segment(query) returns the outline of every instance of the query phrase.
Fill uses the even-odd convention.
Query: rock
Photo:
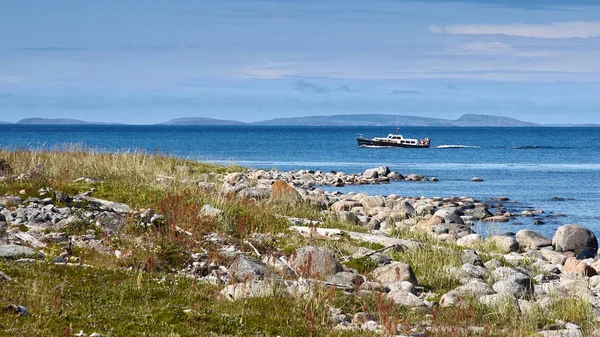
[[[597,271],[592,267],[574,257],[568,257],[564,265],[563,272],[568,273],[572,273],[589,277],[597,275]]]
[[[473,210],[473,217],[476,219],[481,220],[492,216],[494,215],[490,212],[489,212],[487,208],[483,207],[478,207]]]
[[[478,298],[483,296],[488,295],[494,294],[494,290],[486,283],[479,280],[474,279],[464,285],[460,286],[450,292],[455,294],[460,297],[465,296],[475,297]]]
[[[210,217],[217,217],[225,213],[221,210],[217,208],[216,208],[209,204],[205,204],[202,208],[201,211],[202,215]]]
[[[434,213],[434,216],[440,217],[440,218],[444,219],[444,223],[446,223],[464,224],[464,223],[459,213],[458,213],[452,209],[441,209]]]
[[[353,207],[362,206],[362,203],[359,202],[354,200],[338,200],[340,201],[336,201],[331,207],[331,210],[337,212],[347,211],[351,211]]]
[[[361,325],[369,321],[376,321],[376,317],[373,315],[369,313],[363,312],[358,312],[353,316],[352,323],[359,325]]]
[[[595,250],[598,250],[598,242],[596,236],[587,228],[583,226],[575,224],[569,224],[559,227],[556,231],[552,240],[552,244],[557,251],[573,251],[588,248]]]
[[[30,313],[26,307],[20,305],[10,304],[11,305],[7,306],[5,310],[10,313],[12,313],[22,317],[25,317],[30,315]]]
[[[403,291],[411,293],[417,296],[417,292],[415,286],[411,283],[407,281],[401,281],[403,282],[388,283],[387,286],[390,290],[390,292],[397,291]]]
[[[330,249],[323,247],[306,246],[298,249],[295,251],[290,260],[290,265],[301,275],[305,277],[309,277],[324,278],[328,275],[334,274],[343,271],[342,267],[335,255]]]
[[[268,297],[274,295],[274,288],[272,282],[263,280],[264,281],[255,281],[238,283],[229,285],[224,288],[221,293],[225,298],[232,301],[245,298],[262,297]]]
[[[482,242],[481,236],[477,234],[470,234],[461,238],[456,241],[456,245],[462,247],[473,247]]]
[[[470,264],[463,264],[463,265],[460,269],[465,273],[469,275],[469,277],[483,279],[487,273],[487,269],[481,266],[477,266]]]
[[[369,169],[365,170],[362,176],[365,178],[372,179],[376,179],[379,177],[379,173],[377,169],[376,168],[374,169]]]
[[[521,248],[530,250],[531,249],[538,249],[543,247],[547,247],[552,245],[552,240],[543,235],[531,230],[525,229],[521,229],[516,234],[516,239],[519,244]]]
[[[385,204],[385,199],[381,196],[370,196],[361,200],[361,203],[363,207],[370,208],[383,207]]]
[[[462,301],[459,296],[452,292],[451,292],[444,294],[441,298],[439,302],[440,307],[444,308],[449,307],[453,307],[459,305]]]
[[[476,251],[472,250],[464,250],[461,256],[462,262],[466,264],[471,264],[477,266],[483,267],[484,265],[478,255]]]
[[[228,270],[228,275],[231,279],[235,279],[239,281],[243,281],[258,280],[262,278],[267,275],[268,271],[266,264],[262,261],[251,257],[240,255],[233,263]]]
[[[125,217],[117,213],[109,212],[104,212],[96,219],[96,224],[101,228],[109,232],[109,234],[119,233],[124,229],[126,225],[126,221]]]
[[[501,280],[497,282],[492,286],[493,290],[499,294],[506,294],[512,297],[522,299],[527,299],[533,296],[534,291],[534,287],[532,282],[529,277],[512,277],[505,280]]]
[[[502,222],[508,222],[509,220],[508,218],[502,215],[498,215],[500,216],[494,216],[483,219],[482,221],[487,222],[491,222],[495,223]]]
[[[497,248],[506,253],[516,252],[519,251],[519,244],[515,238],[508,236],[491,236],[486,239],[496,245]]]
[[[479,177],[473,177],[472,180],[472,182],[482,182],[485,180]]]
[[[387,297],[395,303],[399,305],[405,306],[411,308],[423,308],[427,306],[420,298],[413,294],[409,292],[402,290],[396,290],[388,293]]]
[[[488,307],[496,309],[496,310],[504,308],[510,308],[514,310],[519,310],[519,304],[516,299],[512,296],[502,293],[496,294],[486,295],[479,298],[479,302],[484,305]]]
[[[248,188],[243,189],[237,193],[240,198],[242,198],[260,200],[268,199],[271,198],[271,189],[259,187],[250,187]]]
[[[562,266],[566,261],[567,257],[563,254],[559,252],[554,251],[545,249],[543,249],[539,251],[545,259],[554,264]]]
[[[409,282],[416,286],[417,284],[417,280],[415,275],[410,265],[400,262],[393,262],[387,265],[381,266],[373,270],[372,274],[374,278],[384,284],[405,281]]]
[[[272,197],[274,200],[285,201],[299,201],[303,199],[296,189],[289,184],[281,180],[277,180],[271,187],[272,193]]]
[[[31,248],[17,245],[13,245],[9,244],[10,245],[0,245],[0,258],[10,259],[23,258],[39,257],[40,254],[36,252]]]
[[[582,334],[581,330],[575,330],[564,329],[560,330],[546,330],[538,332],[538,334],[544,337],[584,337],[583,332]]]
[[[347,272],[343,271],[335,274],[329,275],[325,278],[325,281],[336,284],[341,286],[350,287],[357,287],[361,285],[365,281],[362,275],[354,272]]]

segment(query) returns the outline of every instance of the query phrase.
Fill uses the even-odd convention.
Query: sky
[[[0,0],[0,121],[14,122],[28,117],[73,118],[94,121],[140,124],[153,124],[180,117],[206,117],[250,122],[274,118],[319,115],[376,113],[436,117],[455,119],[466,113],[493,114],[546,124],[577,123],[600,123],[600,4],[595,0],[493,0],[421,1],[379,0],[191,0],[185,1],[139,0],[68,1],[62,0]]]

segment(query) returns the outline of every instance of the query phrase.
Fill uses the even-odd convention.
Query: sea
[[[112,125],[0,125],[0,148],[51,148],[65,144],[74,143],[102,151],[143,151],[223,164],[236,164],[253,168],[274,169],[287,171],[301,169],[355,173],[374,167],[385,166],[404,175],[415,173],[438,178],[439,183],[397,182],[379,185],[346,186],[341,188],[325,187],[329,191],[337,190],[341,192],[359,191],[371,194],[436,197],[469,196],[491,204],[497,203],[494,198],[505,197],[511,200],[503,202],[508,210],[519,213],[523,210],[544,210],[543,214],[534,218],[519,217],[507,224],[476,224],[480,232],[514,232],[527,227],[551,236],[559,226],[568,223],[576,223],[587,226],[599,235],[600,229],[600,128],[556,127],[402,127],[400,131],[406,138],[431,138],[431,149],[359,148],[355,138],[360,134],[368,138],[396,133],[396,127],[318,127],[296,126],[146,126]],[[470,181],[474,177],[481,177],[485,181],[477,183]]]

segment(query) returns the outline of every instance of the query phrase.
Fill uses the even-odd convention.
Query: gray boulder
[[[422,308],[427,307],[423,300],[411,293],[403,290],[396,290],[388,293],[387,297],[395,303],[399,305],[405,306],[411,308]]]
[[[449,208],[451,209],[441,209],[434,213],[434,216],[437,216],[444,219],[444,223],[464,224],[460,214],[454,209]]]
[[[534,287],[532,281],[527,277],[512,277],[508,279],[496,282],[493,286],[493,290],[500,294],[506,294],[522,299],[527,299],[533,296],[534,291]]]
[[[490,212],[489,212],[487,208],[483,207],[478,207],[473,210],[473,216],[475,219],[482,220],[490,217],[494,215]]]
[[[521,229],[516,234],[516,239],[519,244],[521,248],[530,250],[537,249],[544,247],[551,246],[553,241],[549,238],[541,234],[531,230],[525,229]]]
[[[381,196],[370,196],[361,200],[362,205],[367,208],[383,207],[385,204],[385,199]]]
[[[251,188],[242,189],[242,190],[238,192],[238,196],[242,198],[254,199],[259,200],[267,199],[271,198],[271,189],[267,188],[255,187],[249,187]]]
[[[415,275],[410,265],[400,262],[393,262],[393,263],[376,268],[372,273],[373,277],[377,280],[385,284],[388,283],[392,283],[404,281],[408,281],[414,285],[417,285],[417,280]]]
[[[324,278],[329,275],[343,271],[343,269],[332,250],[324,247],[305,246],[296,250],[290,260],[290,265],[301,275],[305,277],[313,277]]]
[[[497,248],[506,253],[517,252],[518,252],[520,247],[519,244],[515,238],[508,236],[499,236],[495,235],[497,236],[493,236],[486,238],[491,242],[493,242],[496,246]]]
[[[16,245],[12,245],[0,245],[0,258],[10,259],[21,258],[25,258],[38,257],[39,253],[36,252],[32,249],[28,247]]]
[[[598,250],[598,242],[595,234],[585,227],[577,224],[567,224],[558,228],[552,240],[552,244],[557,251],[573,251],[588,248],[594,250]]]
[[[460,297],[463,296],[467,296],[477,298],[487,295],[490,295],[495,293],[493,289],[486,283],[477,279],[473,279],[473,280],[466,284],[458,287],[451,292],[455,294]]]
[[[246,281],[256,279],[261,279],[266,276],[268,272],[267,265],[262,261],[254,258],[241,255],[235,260],[228,270],[228,275],[231,279],[235,279],[239,281]]]

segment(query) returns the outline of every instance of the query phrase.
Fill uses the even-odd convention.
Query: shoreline
[[[511,214],[505,207],[508,198],[499,198],[490,205],[470,197],[436,198],[369,195],[365,193],[327,192],[317,187],[317,183],[366,185],[398,181],[425,183],[422,175],[403,176],[384,167],[370,169],[361,174],[326,173],[305,171],[283,172],[235,168],[235,173],[220,167],[171,158],[134,154],[113,154],[5,152],[1,185],[5,192],[0,201],[0,269],[7,277],[10,290],[18,268],[33,269],[53,265],[102,270],[133,270],[140,275],[158,273],[167,277],[184,277],[195,281],[199,287],[218,287],[221,299],[213,304],[218,311],[228,302],[289,300],[303,308],[310,300],[332,291],[332,298],[345,298],[346,303],[358,303],[379,297],[377,306],[364,302],[362,310],[349,304],[337,306],[325,316],[335,332],[420,333],[424,336],[444,335],[450,329],[486,336],[486,328],[497,332],[508,329],[514,336],[542,331],[552,323],[554,332],[600,334],[588,320],[599,319],[593,310],[600,307],[600,262],[596,257],[598,245],[595,235],[584,226],[562,225],[552,238],[524,229],[511,236],[497,232],[475,234],[473,222],[489,223],[490,228],[517,216],[533,216],[537,214]],[[22,316],[19,305],[36,315],[42,315],[43,298],[33,297],[23,303],[11,303],[16,316]],[[465,306],[482,315],[465,321],[431,320],[431,315],[454,315]],[[485,322],[491,312],[506,318],[520,315],[531,323],[516,324],[504,320]],[[580,320],[574,319],[570,308],[558,305],[567,299],[587,310]],[[399,319],[403,315],[411,315],[414,324]],[[0,301],[10,299],[0,291]],[[93,171],[98,176],[78,174]],[[387,317],[381,305],[389,306]]]

